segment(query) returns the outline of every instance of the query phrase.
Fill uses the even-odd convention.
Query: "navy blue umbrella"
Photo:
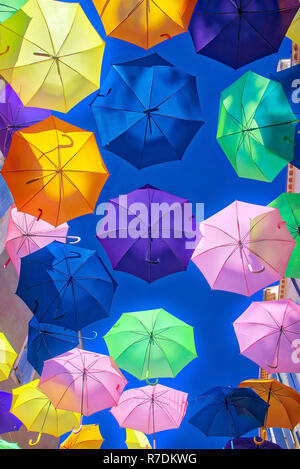
[[[254,438],[238,438],[236,439],[231,440],[225,445],[224,449],[278,449],[282,449],[280,446],[270,441],[265,440],[262,444],[258,445],[255,443]],[[261,438],[257,438],[258,443],[259,442],[263,442]]]

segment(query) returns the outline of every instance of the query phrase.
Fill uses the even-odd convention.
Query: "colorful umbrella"
[[[230,441],[225,445],[224,449],[257,449],[265,449],[269,450],[278,449],[282,449],[280,446],[270,441],[265,440],[264,442],[261,438],[259,438],[255,439],[259,442],[262,442],[262,444],[258,445],[255,443],[253,438],[247,438],[243,437],[245,438],[237,438]]]
[[[287,37],[297,44],[300,45],[300,12],[299,9],[291,24],[286,34]]]
[[[117,406],[113,407],[110,411],[116,419],[121,427],[140,431],[147,434],[153,434],[153,449],[156,449],[156,433],[162,431],[170,429],[179,428],[186,412],[188,394],[168,387],[158,384],[154,386],[148,386],[135,389],[131,389],[123,393]]]
[[[139,379],[146,379],[149,385],[148,378],[169,377],[174,377],[192,360],[197,357],[194,341],[194,335],[193,328],[162,309],[154,310],[129,313],[124,313],[118,321],[104,337],[106,343],[110,354],[114,359],[119,367],[129,372]]]
[[[63,409],[81,413],[81,421],[83,415],[88,416],[94,413],[111,407],[117,405],[121,394],[127,383],[127,381],[120,371],[111,357],[104,355],[75,348],[68,352],[45,362],[39,387],[50,399],[56,409]],[[81,423],[79,430],[83,427]]]
[[[0,217],[1,219],[4,215],[8,216],[6,214],[8,210],[13,203],[14,201],[6,183],[1,174],[0,175]],[[3,154],[0,153],[0,169],[1,169],[4,163],[4,158]],[[5,238],[5,233],[4,235],[4,240]],[[8,218],[7,217],[7,222],[8,222]],[[7,223],[5,223],[6,227]],[[5,228],[5,232],[6,234],[6,230]]]
[[[176,2],[163,0],[137,0],[124,2],[123,0],[117,0],[113,2],[105,0],[93,0],[104,26],[107,36],[114,37],[123,40],[144,48],[148,49],[158,44],[179,34],[187,31],[192,13],[196,4],[197,0],[176,0]]]
[[[179,70],[157,54],[152,55],[127,62],[112,65],[102,88],[92,103],[92,109],[98,128],[102,145],[106,149],[120,156],[138,169],[157,164],[181,159],[194,136],[204,123],[197,88],[196,77]]]
[[[66,113],[84,98],[99,88],[101,65],[105,44],[87,18],[79,3],[58,2],[50,0],[28,0],[22,9],[0,26],[1,40],[4,50],[0,58],[0,73],[16,92],[25,106],[29,106],[50,109]],[[27,28],[20,33],[20,18],[22,14],[28,16],[31,20]],[[20,45],[20,35],[22,40]]]
[[[134,430],[130,429],[126,429],[126,442],[125,442],[128,449],[132,449],[136,450],[141,449],[152,449],[148,439],[144,433]]]
[[[4,213],[5,214],[0,217],[0,254],[2,254],[5,249],[5,240],[7,231],[8,223],[10,215],[10,210]],[[0,189],[0,192],[1,193],[1,187]],[[1,180],[1,175],[0,178]],[[1,194],[0,197],[1,199]]]
[[[235,69],[246,65],[258,59],[277,52],[291,23],[299,8],[299,0],[220,0],[199,0],[190,23],[190,32],[197,52],[203,55],[214,59]]]
[[[254,302],[250,306],[233,324],[240,348],[241,353],[259,365],[264,369],[270,373],[300,373],[300,363],[294,359],[296,345],[300,338],[300,307],[291,300],[277,300],[273,301]]]
[[[11,412],[22,421],[28,431],[39,432],[36,442],[29,441],[30,446],[36,445],[40,440],[42,433],[49,434],[58,437],[67,432],[79,424],[80,419],[80,415],[75,413],[57,409],[55,408],[45,394],[38,388],[39,380],[36,380],[12,390],[13,392],[13,400]]]
[[[221,93],[217,139],[219,143],[239,177],[258,180],[267,182],[271,182],[279,173],[294,157],[294,141],[295,131],[298,121],[293,112],[280,83],[273,81],[249,71]]]
[[[128,194],[109,201],[108,218],[108,225],[103,221],[97,234],[98,239],[104,248],[110,259],[113,269],[132,274],[150,283],[158,279],[174,273],[186,270],[191,257],[196,237],[197,225],[188,201],[150,186],[150,184]],[[110,225],[109,219],[111,215],[110,208],[114,210],[116,217],[114,227]],[[190,222],[188,227],[185,223],[187,218]],[[137,211],[133,211],[135,206],[139,207]]]
[[[8,379],[10,372],[15,361],[17,357],[17,354],[13,348],[10,344],[5,336],[1,331],[0,333],[0,381],[2,381]]]
[[[13,450],[14,449],[22,449],[17,445],[19,444],[15,443],[8,442],[2,439],[0,439],[0,450],[5,449]]]
[[[291,278],[300,278],[300,194],[294,193],[283,193],[275,200],[268,205],[271,207],[278,208],[280,214],[283,220],[286,224],[287,228],[295,240],[296,241],[296,245],[291,255],[285,274],[286,277]]]
[[[203,236],[192,257],[193,261],[202,272],[212,289],[223,290],[250,296],[262,288],[283,278],[292,251],[295,245],[295,241],[283,222],[277,209],[236,201],[213,216],[204,221],[199,225]]]
[[[8,83],[0,92],[0,149],[5,157],[8,152],[14,132],[35,124],[36,123],[47,118],[51,115],[49,110],[35,108],[25,107],[18,96],[11,87]]]
[[[79,450],[86,449],[94,449],[99,450],[104,440],[103,439],[97,425],[92,424],[90,425],[86,425],[82,426],[81,431],[75,434],[71,433],[61,444],[59,449],[81,449]]]
[[[12,394],[0,390],[0,434],[2,434],[13,431],[17,431],[22,426],[22,422],[15,416],[10,412],[11,407],[12,403]]]
[[[114,294],[117,287],[116,283],[95,251],[80,248],[55,241],[41,250],[22,258],[20,275],[18,287],[16,292],[33,312],[39,322],[57,325],[77,331],[94,322],[108,316]]]
[[[52,116],[43,121],[25,129],[14,133],[10,149],[1,172],[12,192],[18,210],[42,219],[55,226],[85,214],[93,213],[100,193],[109,175],[98,149],[94,134],[74,126]]]
[[[1,10],[0,11],[0,23],[4,22],[17,12],[19,9],[23,7],[27,0],[2,0],[0,6]]]

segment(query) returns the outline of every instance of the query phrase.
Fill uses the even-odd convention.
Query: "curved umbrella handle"
[[[82,339],[87,340],[95,340],[97,338],[98,334],[96,331],[92,331],[94,335],[93,337],[82,337]]]
[[[156,260],[155,261],[153,260],[148,259],[148,255],[145,260],[145,262],[146,262],[152,265],[156,265],[160,263],[160,258],[159,258]]]
[[[80,425],[78,429],[76,431],[73,427],[72,433],[74,434],[77,434],[81,431],[82,427],[82,421],[83,417],[81,414],[80,421]]]
[[[258,446],[260,446],[265,443],[267,437],[267,433],[265,428],[263,428],[262,431],[262,437],[261,435],[262,441],[258,441],[255,436],[254,439],[253,437],[254,443]]]
[[[70,241],[69,244],[76,244],[80,242],[81,241],[81,237],[77,236],[71,236],[67,235],[66,238],[67,239],[74,239],[74,241]]]
[[[34,446],[38,444],[39,443],[41,438],[42,433],[41,431],[38,435],[37,439],[34,443],[32,439],[30,441],[29,439],[29,444],[30,446]]]
[[[0,56],[4,55],[9,51],[10,47],[11,46],[7,45],[6,50],[1,52],[0,55]]]
[[[70,148],[74,146],[74,142],[72,138],[68,135],[66,134],[62,134],[62,136],[67,138],[68,140],[69,138],[70,143],[65,145],[59,144],[57,148]]]
[[[4,265],[3,264],[3,269],[6,269],[10,262],[11,262],[11,258],[8,258],[8,259]]]
[[[265,271],[265,267],[263,265],[262,268],[258,270],[254,270],[250,263],[248,263],[248,268],[250,272],[254,274],[258,274],[263,272]]]
[[[43,211],[40,207],[38,210],[40,213],[38,217],[36,219],[37,223],[39,221],[43,213]]]
[[[282,225],[286,225],[287,222],[282,220],[283,221],[281,221],[277,224],[277,228],[280,229]]]
[[[151,386],[155,386],[157,385],[159,381],[158,378],[153,383],[149,381],[149,372],[147,369],[146,378],[146,383]]]
[[[171,35],[167,33],[164,33],[159,36],[161,37],[167,37],[170,41],[172,38],[172,36]]]

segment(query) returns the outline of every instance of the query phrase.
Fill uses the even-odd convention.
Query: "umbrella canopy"
[[[110,259],[113,269],[132,274],[150,283],[158,279],[174,273],[186,270],[192,254],[196,237],[197,225],[188,200],[180,198],[151,186],[147,185],[128,194],[109,201],[109,209],[114,209],[115,216],[113,228],[109,222],[110,213],[108,210],[108,226],[104,220],[97,234],[98,239],[104,248]],[[188,227],[184,224],[188,218],[190,222]],[[137,206],[138,210],[134,211]]]
[[[297,44],[300,45],[300,12],[299,9],[291,24],[286,34],[287,37]]]
[[[201,223],[200,228],[203,236],[192,257],[193,261],[204,275],[212,289],[224,290],[249,296],[270,284],[280,280],[284,277],[291,253],[295,245],[295,241],[283,222],[277,209],[237,201]]]
[[[18,209],[31,215],[42,219],[55,226],[85,214],[93,213],[100,193],[109,175],[98,149],[94,134],[67,123],[53,116],[52,116],[37,124],[20,131],[15,132],[10,149],[1,172],[11,191]]]
[[[0,23],[4,22],[17,12],[19,9],[23,7],[27,0],[2,0],[0,6],[1,10],[0,11]]]
[[[94,449],[99,450],[104,440],[100,433],[98,425],[90,424],[92,425],[83,425],[79,433],[71,433],[60,445],[59,449],[81,449],[79,450],[86,449]]]
[[[5,214],[5,218],[1,220],[0,225],[1,225],[3,225],[3,221],[5,220],[4,224],[4,231],[2,227],[3,226],[0,227],[1,231],[3,231],[4,236],[1,236],[1,241],[4,241],[5,238],[8,219],[8,213],[7,215],[8,210],[13,203],[14,201],[12,196],[4,179],[0,173],[0,218],[2,219]],[[4,163],[4,158],[3,154],[0,153],[0,169],[1,169]]]
[[[94,322],[108,316],[114,294],[117,287],[116,283],[95,251],[80,248],[55,241],[41,250],[22,258],[20,275],[18,287],[16,292],[33,312],[38,321],[68,328],[77,331]]]
[[[10,344],[5,336],[1,331],[0,333],[0,381],[2,381],[8,379],[10,372],[15,361],[17,357],[17,354],[13,348]]]
[[[269,450],[274,449],[282,449],[280,446],[270,441],[264,441],[260,438],[256,438],[258,442],[262,442],[261,446],[256,444],[253,438],[247,438],[243,437],[245,438],[237,438],[230,441],[225,445],[224,449],[265,449]]]
[[[44,221],[22,212],[19,212],[14,204],[10,211],[10,216],[8,224],[5,242],[5,248],[18,274],[20,274],[21,258],[26,256],[46,246],[55,240],[62,242],[67,241],[68,224],[64,223],[56,228]]]
[[[13,431],[17,431],[22,426],[22,422],[15,416],[10,412],[11,407],[12,403],[12,394],[6,392],[0,391],[0,434],[2,434]]]
[[[294,141],[295,131],[298,121],[292,110],[280,83],[273,81],[249,71],[221,93],[217,139],[222,148],[239,177],[258,180],[267,182],[271,182],[279,173],[294,157]]]
[[[239,387],[253,389],[260,397],[266,401],[269,405],[264,424],[264,427],[269,428],[288,428],[292,430],[300,421],[300,394],[295,390],[273,379],[253,379],[251,380],[247,380],[240,383]]]
[[[139,379],[157,378],[160,377],[175,377],[179,372],[183,368],[192,360],[197,357],[194,340],[194,335],[193,328],[162,309],[154,310],[129,313],[124,313],[118,321],[104,337],[104,339],[108,347],[109,353],[114,359],[119,367],[129,372]]]
[[[136,430],[128,429],[126,429],[126,445],[128,449],[135,449],[133,450],[142,449],[152,449],[148,439],[145,434]]]
[[[28,0],[22,9],[0,26],[1,40],[5,52],[0,57],[0,73],[16,92],[25,106],[29,106],[50,109],[66,113],[84,98],[99,88],[100,82],[100,71],[105,44],[91,24],[82,9],[79,3],[58,2],[50,0]],[[20,20],[23,15],[30,17],[30,22],[20,34]]]
[[[268,406],[265,401],[250,389],[244,389],[234,388],[230,387],[216,387],[211,389],[199,397],[201,404],[201,409],[188,421],[193,425],[203,432],[206,436],[228,436],[232,439],[247,433],[263,425]]]
[[[8,83],[6,86],[1,89],[0,94],[0,149],[4,156],[7,155],[11,142],[13,134],[16,131],[27,127],[47,118],[51,115],[49,110],[35,108],[25,107],[18,96]]]
[[[287,228],[295,240],[296,241],[296,245],[293,250],[285,273],[285,276],[289,278],[300,278],[300,194],[294,193],[283,193],[275,200],[268,205],[271,207],[278,208],[280,214],[285,223]]]
[[[30,321],[28,327],[27,359],[27,360],[41,376],[43,366],[45,361],[59,355],[72,349],[78,345],[79,341],[78,333],[69,329],[49,324],[39,323],[34,316]]]
[[[55,408],[45,394],[38,388],[39,380],[34,380],[34,381],[14,389],[13,390],[13,400],[11,412],[22,421],[28,431],[39,432],[39,434],[36,442],[34,444],[31,439],[29,443],[32,446],[36,444],[40,441],[41,435],[43,433],[49,434],[58,437],[67,432],[70,431],[79,424],[80,419],[80,415],[73,412],[69,412],[64,410],[60,410]]]
[[[113,407],[110,411],[114,416],[121,427],[129,428],[140,431],[147,434],[153,434],[154,439],[152,448],[156,449],[155,433],[170,429],[179,428],[186,412],[188,394],[159,384],[153,386],[148,386],[129,390],[124,392],[121,397],[117,406]]]
[[[197,52],[227,65],[235,69],[246,65],[258,59],[277,52],[291,23],[299,8],[299,0],[209,0],[199,0],[190,23],[190,32]]]
[[[145,49],[149,49],[167,39],[187,31],[191,16],[197,1],[198,0],[176,0],[176,2],[161,0],[132,0],[125,3],[121,0],[117,0],[113,2],[105,0],[93,0],[103,24],[107,35],[113,37],[132,43]]]
[[[98,128],[102,145],[106,149],[120,156],[138,169],[161,163],[182,159],[185,152],[191,141],[204,122],[197,89],[196,77],[179,70],[157,54],[152,55],[131,61],[112,65],[99,94],[95,98],[92,104],[92,109]]]
[[[10,449],[8,450],[15,449],[22,449],[17,445],[19,444],[15,443],[8,442],[2,439],[0,439],[0,450],[5,449]]]
[[[261,366],[264,369],[270,373],[300,373],[300,363],[294,359],[294,350],[298,346],[293,346],[300,338],[300,307],[291,300],[277,300],[273,301],[254,302],[250,306],[233,324],[240,348],[242,354]]]

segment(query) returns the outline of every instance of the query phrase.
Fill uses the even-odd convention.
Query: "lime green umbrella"
[[[20,448],[17,443],[11,443],[6,441],[2,439],[0,439],[0,450],[5,449],[20,449]]]
[[[16,13],[26,2],[28,0],[1,0],[0,3],[0,23],[4,22],[6,20]]]
[[[128,313],[124,313],[119,320],[104,337],[106,343],[110,354],[120,368],[130,373],[139,379],[146,379],[149,385],[148,378],[170,377],[175,377],[179,372],[183,368],[192,360],[197,357],[195,348],[193,328],[162,309],[157,309],[153,310]]]
[[[222,92],[221,96],[217,137],[219,143],[239,177],[271,182],[278,174],[294,157],[295,128],[298,122],[292,110],[280,83],[263,77],[248,70],[243,76]]]
[[[300,278],[300,194],[296,193],[282,193],[279,197],[269,204],[270,207],[278,208],[280,214],[288,229],[294,238],[297,244],[295,246],[292,252],[286,271],[285,276],[289,278]]]

